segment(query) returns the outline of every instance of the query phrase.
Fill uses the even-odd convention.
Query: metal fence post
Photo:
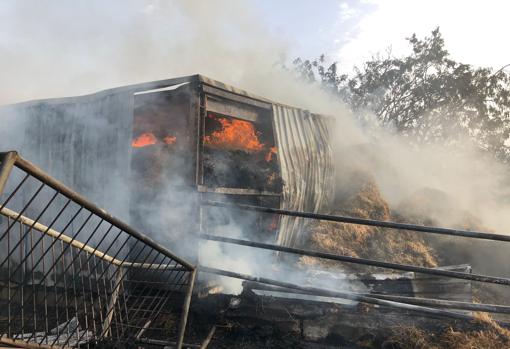
[[[183,344],[189,310],[191,300],[192,296],[193,290],[197,270],[196,268],[191,272],[188,287],[185,298],[181,315],[181,318],[179,326],[177,342],[176,348],[181,349]]]

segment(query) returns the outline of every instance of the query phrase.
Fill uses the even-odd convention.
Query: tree
[[[315,81],[350,105],[360,118],[365,118],[369,113],[374,114],[382,124],[393,127],[399,133],[406,136],[413,142],[453,142],[466,135],[474,139],[480,146],[506,161],[510,161],[510,150],[508,143],[510,132],[510,76],[501,69],[495,72],[488,68],[476,68],[471,65],[457,62],[450,57],[438,28],[433,31],[431,36],[420,39],[414,34],[407,39],[412,49],[411,54],[404,57],[395,57],[390,53],[383,57],[379,55],[364,63],[363,67],[356,69],[352,76],[338,74],[337,63],[326,66],[324,55],[314,61],[297,59],[293,63],[296,72],[307,81]]]

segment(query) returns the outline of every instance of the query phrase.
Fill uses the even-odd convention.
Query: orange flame
[[[266,162],[270,162],[272,160],[273,154],[277,155],[277,147],[270,147],[269,151],[266,155],[265,158]]]
[[[204,142],[206,145],[234,150],[243,150],[249,152],[261,151],[265,145],[260,143],[254,126],[250,122],[241,120],[218,117],[217,121],[221,124],[222,128],[208,136],[204,136]]]
[[[151,133],[144,133],[132,141],[132,147],[138,148],[145,147],[151,145],[153,145],[157,143],[157,138]]]
[[[174,144],[176,141],[176,137],[174,136],[166,136],[165,138],[164,136],[163,142],[168,145]]]

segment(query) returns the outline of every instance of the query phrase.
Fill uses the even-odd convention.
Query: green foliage
[[[477,142],[479,146],[506,161],[510,160],[510,149],[507,145],[510,132],[510,76],[501,69],[495,72],[488,68],[480,68],[457,62],[450,58],[438,27],[432,32],[431,36],[420,39],[414,35],[407,39],[412,49],[410,54],[404,57],[394,57],[389,53],[383,57],[379,55],[366,62],[350,76],[338,73],[338,64],[334,63],[328,66],[323,55],[317,60],[313,61],[297,59],[293,62],[296,73],[307,82],[319,82],[322,87],[331,92],[350,105],[359,117],[363,119],[374,114],[382,124],[390,126],[413,142],[455,142],[467,135]]]

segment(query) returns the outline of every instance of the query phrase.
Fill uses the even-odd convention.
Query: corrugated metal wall
[[[129,218],[129,200],[126,191],[129,174],[133,110],[132,103],[132,93],[126,92],[119,93],[101,92],[93,95],[27,102],[0,108],[0,117],[2,124],[0,131],[0,147],[1,151],[18,150],[24,158],[34,163],[71,188],[86,195],[89,199],[125,220]]]
[[[281,208],[285,209],[312,212],[321,212],[332,203],[334,192],[334,171],[330,141],[329,125],[332,121],[326,117],[314,114],[304,110],[274,104],[273,108],[275,129],[279,156],[284,184],[283,198]],[[300,242],[301,234],[306,228],[309,221],[301,218],[282,216],[277,244],[287,246],[297,246]]]

